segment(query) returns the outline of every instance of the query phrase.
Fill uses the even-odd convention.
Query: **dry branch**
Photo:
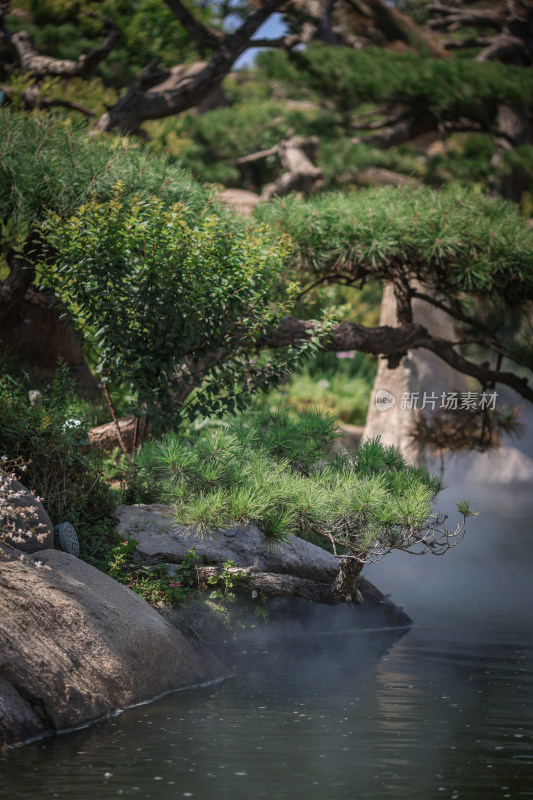
[[[47,76],[55,76],[65,78],[71,78],[85,75],[89,73],[109,55],[119,41],[119,33],[109,19],[104,19],[104,26],[106,33],[105,41],[99,47],[81,55],[76,61],[68,59],[58,59],[47,56],[40,55],[36,49],[31,35],[26,31],[21,31],[11,36],[11,42],[15,49],[20,63],[20,67],[23,73],[32,73],[35,78],[39,80]]]
[[[38,85],[33,85],[24,90],[18,91],[7,85],[0,85],[0,89],[6,97],[11,98],[16,97],[22,100],[27,110],[33,110],[35,107],[44,109],[54,107],[61,107],[80,112],[86,116],[91,117],[95,115],[92,110],[76,102],[40,95]]]
[[[436,3],[428,5],[427,11],[437,17],[428,21],[427,25],[431,30],[440,31],[455,32],[465,28],[477,28],[484,32],[488,27],[496,32],[492,35],[483,35],[475,38],[446,40],[441,44],[446,50],[473,47],[483,48],[476,57],[477,61],[483,62],[497,60],[522,66],[530,65],[533,60],[533,40],[531,36],[533,21],[533,4],[527,0],[507,0],[490,9],[479,9],[463,8]]]
[[[295,191],[300,191],[308,194],[318,190],[323,185],[323,173],[321,169],[315,166],[311,161],[318,143],[318,137],[293,136],[290,131],[279,144],[268,151],[263,151],[244,158],[248,161],[240,159],[240,163],[248,163],[277,153],[286,171],[273,182],[265,186],[261,195],[261,200],[268,201],[277,196],[283,196]]]

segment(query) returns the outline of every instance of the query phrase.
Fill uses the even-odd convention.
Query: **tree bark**
[[[338,605],[344,602],[352,602],[362,603],[363,599],[361,594],[354,584],[355,577],[351,574],[345,586],[341,579],[338,584],[332,585],[290,575],[261,572],[252,567],[243,568],[235,567],[225,568],[233,578],[237,579],[235,590],[250,592],[254,591],[270,596],[284,596],[295,597],[329,605]],[[205,588],[209,585],[208,581],[220,576],[223,570],[215,566],[197,566],[194,571],[199,585]],[[353,562],[355,559],[346,559]]]
[[[497,128],[493,133],[494,149],[491,161],[491,168],[494,172],[488,180],[495,192],[514,202],[519,203],[523,193],[528,188],[528,178],[525,171],[516,166],[512,168],[502,177],[497,174],[504,161],[505,153],[510,151],[517,147],[531,142],[531,132],[526,108],[518,109],[503,105],[498,110]]]
[[[105,59],[118,43],[119,37],[118,32],[109,20],[104,20],[106,31],[106,38],[103,44],[99,47],[81,55],[76,61],[65,59],[58,59],[47,56],[40,55],[36,49],[31,36],[27,31],[20,31],[10,37],[19,59],[21,71],[25,73],[32,73],[35,79],[39,80],[47,76],[54,76],[64,78],[71,78],[89,74],[99,63]]]
[[[21,276],[21,283],[15,291],[9,292],[10,287],[6,285],[13,273],[0,286],[0,313],[0,327],[0,349],[7,352],[18,360],[19,364],[40,382],[50,380],[57,368],[58,360],[62,358],[68,366],[79,391],[92,395],[99,395],[98,386],[88,367],[74,328],[68,318],[60,315],[61,310],[53,293],[49,291],[38,291],[31,286],[21,295],[24,284],[30,277],[27,272]]]
[[[330,335],[322,344],[322,350],[331,352],[354,350],[380,355],[396,363],[411,349],[425,348],[433,352],[455,369],[464,374],[476,378],[484,385],[493,385],[497,382],[504,384],[516,390],[523,397],[533,403],[533,391],[526,380],[513,373],[487,367],[470,361],[462,357],[454,348],[451,342],[431,335],[426,328],[415,323],[405,323],[398,327],[387,326],[367,327],[348,322],[342,322],[335,327]],[[263,346],[278,347],[285,347],[300,339],[309,338],[309,332],[318,324],[311,321],[300,320],[287,316],[281,322],[280,326],[262,339]]]
[[[178,0],[166,0],[174,14],[197,40],[215,49],[210,61],[200,61],[189,66],[181,65],[164,70],[158,70],[155,64],[150,65],[127,91],[124,96],[97,121],[95,130],[103,132],[118,128],[125,132],[135,132],[144,121],[175,115],[195,106],[220,85],[240,55],[253,45],[252,36],[267,18],[283,5],[284,0],[267,0],[241,24],[233,34],[223,34],[199,23]]]
[[[6,254],[5,260],[10,269],[8,276],[0,284],[0,323],[19,308],[26,292],[35,277],[35,270],[28,262],[23,254],[13,253]]]
[[[339,560],[339,571],[333,583],[331,588],[333,596],[338,598],[339,602],[345,601],[349,603],[353,602],[360,605],[365,601],[358,586],[358,577],[361,572],[364,565],[364,561],[353,557],[344,557]]]

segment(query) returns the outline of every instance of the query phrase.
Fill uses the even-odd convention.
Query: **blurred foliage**
[[[322,352],[296,372],[279,388],[259,397],[256,401],[257,406],[271,410],[284,406],[289,406],[300,412],[307,410],[317,409],[324,413],[328,412],[335,420],[350,424],[363,426],[365,422],[373,384],[377,369],[377,359],[362,353],[350,352],[337,354]]]
[[[66,368],[62,367],[40,403],[30,404],[25,383],[3,372],[0,376],[0,453],[11,459],[22,458],[27,467],[21,479],[26,487],[40,497],[54,525],[67,521],[71,522],[79,533],[81,556],[93,563],[99,562],[114,541],[115,522],[110,518],[114,502],[111,491],[103,479],[102,468],[98,454],[91,449],[87,436],[87,427],[83,420],[70,417],[70,404],[73,398],[73,386]]]
[[[104,62],[96,67],[95,74],[117,88],[128,85],[139,70],[156,57],[164,64],[170,66],[176,63],[191,62],[206,54],[192,39],[165,4],[155,0],[69,0],[29,0],[26,4],[18,0],[16,7],[26,11],[26,15],[9,16],[7,20],[10,30],[26,29],[33,35],[38,50],[44,54],[58,58],[77,59],[84,48],[98,46],[102,40],[102,17],[109,17],[120,32],[120,42]],[[201,21],[212,24],[216,22],[210,7],[204,3],[187,3]]]
[[[91,137],[85,123],[72,124],[70,120],[58,121],[43,113],[19,114],[9,109],[3,109],[0,115],[0,217],[11,238],[24,238],[29,227],[34,225],[52,211],[63,217],[69,216],[92,195],[101,200],[109,199],[113,187],[119,180],[132,192],[137,192],[144,198],[156,195],[165,203],[184,202],[190,216],[199,214],[211,201],[209,193],[193,180],[189,173],[178,166],[168,163],[164,156],[156,158],[134,140],[117,136]]]
[[[258,63],[266,78],[292,83],[295,88],[305,87],[317,92],[344,113],[352,112],[363,101],[401,105],[420,112],[439,113],[457,118],[462,116],[489,124],[496,118],[498,104],[503,103],[520,106],[531,106],[533,99],[533,89],[528,70],[492,62],[485,63],[456,59],[435,59],[410,53],[398,54],[388,51],[385,58],[381,48],[370,47],[357,50],[339,47],[333,48],[316,43],[311,45],[304,51],[286,53],[282,51],[266,51],[259,56]]]
[[[151,137],[151,147],[157,152],[165,152],[176,159],[202,181],[219,182],[231,187],[237,185],[255,191],[283,171],[278,157],[274,155],[241,169],[235,163],[237,158],[270,148],[278,144],[290,128],[301,134],[325,132],[331,127],[331,122],[317,107],[312,109],[288,108],[280,101],[256,100],[248,103],[237,103],[230,107],[222,107],[201,115],[185,114],[173,119],[148,123],[144,126]]]

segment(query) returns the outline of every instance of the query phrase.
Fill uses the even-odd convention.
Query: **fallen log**
[[[268,573],[259,571],[254,567],[241,568],[237,567],[197,566],[194,571],[198,585],[202,588],[220,583],[223,577],[223,573],[237,579],[234,588],[237,593],[244,591],[261,593],[270,597],[274,596],[295,597],[329,605],[337,605],[343,602],[353,602],[360,604],[364,602],[361,594],[355,583],[351,581],[349,589],[342,581],[337,580],[332,584],[324,583],[285,574]],[[356,576],[352,576],[356,581]]]

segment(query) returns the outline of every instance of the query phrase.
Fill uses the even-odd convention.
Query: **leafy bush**
[[[0,377],[0,453],[12,461],[17,459],[27,467],[19,477],[27,488],[41,498],[53,524],[69,520],[74,525],[80,536],[81,553],[86,559],[99,560],[114,539],[114,523],[110,518],[113,506],[113,497],[103,479],[98,457],[90,451],[86,427],[77,420],[69,419],[64,412],[62,393],[65,387],[65,374],[61,373],[42,404],[30,405],[22,382],[4,374]]]
[[[206,532],[236,523],[257,525],[270,545],[282,541],[292,532],[313,540],[318,536],[340,550],[370,561],[378,559],[391,550],[442,552],[455,542],[464,528],[464,522],[451,532],[441,528],[443,520],[431,515],[433,501],[442,484],[424,468],[409,466],[397,450],[383,446],[377,441],[365,442],[354,456],[327,457],[332,441],[339,435],[331,418],[318,412],[305,412],[297,417],[284,410],[275,413],[263,412],[241,417],[214,431],[205,428],[187,441],[173,433],[145,444],[137,460],[140,469],[150,477],[163,500],[175,503],[177,520]],[[467,504],[461,507],[465,518],[470,512]]]
[[[189,597],[193,590],[193,584],[191,572],[197,559],[194,549],[190,549],[180,564],[175,569],[173,574],[169,575],[168,565],[161,563],[149,568],[134,563],[133,558],[136,549],[137,543],[133,538],[120,543],[110,550],[107,572],[114,579],[130,588],[142,597],[153,606],[174,606],[179,604]]]
[[[318,337],[298,343],[275,361],[262,365],[255,360],[255,347],[267,328],[276,324],[286,307],[282,301],[274,308],[273,303],[279,293],[287,246],[285,237],[276,243],[261,226],[250,229],[227,225],[214,215],[192,221],[181,204],[167,208],[157,197],[145,200],[127,195],[123,184],[118,184],[110,201],[101,204],[95,198],[64,222],[54,215],[41,227],[54,251],[43,267],[45,279],[50,282],[98,355],[97,370],[105,387],[109,381],[122,384],[136,397],[135,413],[148,415],[154,428],[178,423],[183,417],[243,409],[252,394],[276,382],[316,348]]]

